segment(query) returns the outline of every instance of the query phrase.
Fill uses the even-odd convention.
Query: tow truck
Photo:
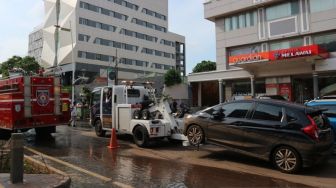
[[[37,135],[46,135],[55,132],[56,125],[67,124],[70,118],[70,111],[69,109],[70,105],[69,94],[61,91],[60,78],[53,76],[27,76],[19,75],[0,80],[0,109],[1,113],[0,118],[0,130],[7,130],[8,133],[13,132],[20,131],[22,132],[34,128]]]
[[[111,131],[114,127],[118,134],[129,134],[133,136],[135,144],[141,147],[147,147],[150,140],[167,138],[170,140],[174,140],[187,141],[187,137],[183,135],[183,119],[181,118],[175,117],[170,108],[168,101],[168,97],[162,97],[158,100],[155,96],[155,92],[150,83],[146,83],[141,86],[135,86],[135,82],[123,82],[124,85],[115,85],[95,88],[92,92],[90,108],[90,123],[95,129],[96,135],[100,137],[105,136],[106,131]]]

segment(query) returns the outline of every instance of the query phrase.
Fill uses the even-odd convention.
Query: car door
[[[281,136],[280,131],[284,128],[286,124],[285,119],[285,110],[283,107],[275,105],[264,103],[256,103],[254,110],[251,114],[251,118],[246,119],[242,122],[241,126],[244,131],[244,150],[252,154],[260,156],[266,155],[270,148],[279,140]]]
[[[244,137],[244,131],[241,126],[242,120],[246,118],[247,115],[253,106],[253,102],[231,102],[233,103],[222,104],[221,109],[223,114],[222,118],[217,119],[213,117],[209,118],[209,123],[207,129],[207,136],[208,140],[213,142],[227,146],[232,148],[241,149],[244,140],[243,135]]]

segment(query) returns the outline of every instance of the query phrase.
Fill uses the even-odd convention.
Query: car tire
[[[106,131],[103,130],[101,121],[100,120],[96,120],[94,124],[95,128],[95,132],[98,137],[104,137],[106,132]]]
[[[190,126],[187,130],[187,137],[189,141],[190,144],[194,146],[197,146],[204,142],[205,138],[204,132],[200,126],[196,125],[194,125]]]
[[[146,128],[142,126],[139,126],[135,127],[135,128],[133,132],[133,138],[136,145],[140,147],[144,147],[148,146],[149,136],[148,132]]]
[[[299,154],[294,148],[287,146],[282,146],[275,149],[272,155],[272,161],[275,167],[282,172],[285,173],[291,174],[297,172],[301,169],[302,165],[302,163],[301,158]]]

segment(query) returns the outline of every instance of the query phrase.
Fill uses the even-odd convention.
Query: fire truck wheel
[[[133,136],[135,144],[140,147],[146,147],[148,144],[149,139],[149,135],[147,129],[145,127],[141,126],[137,126],[137,128],[136,126],[133,132]]]
[[[102,128],[102,124],[100,120],[96,120],[94,126],[95,124],[95,131],[97,136],[100,137],[104,137],[106,132],[106,130],[105,132]]]

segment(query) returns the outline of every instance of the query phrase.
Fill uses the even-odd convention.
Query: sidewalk
[[[24,174],[24,183],[20,184],[12,184],[10,181],[10,177],[8,173],[6,174],[0,174],[0,187],[13,188],[41,188],[50,187],[65,188],[70,187],[70,179],[69,177],[65,177],[57,174]]]

